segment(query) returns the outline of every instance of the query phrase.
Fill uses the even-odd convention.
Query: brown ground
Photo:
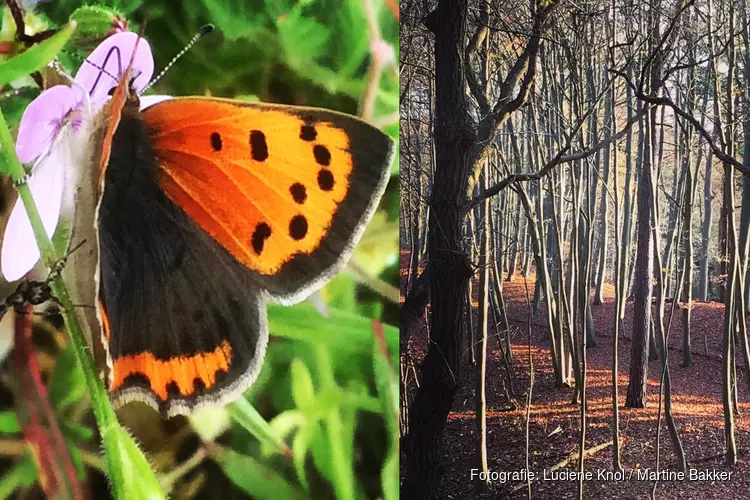
[[[669,361],[673,390],[673,411],[688,461],[722,452],[724,445],[721,387],[721,329],[723,318],[723,304],[699,302],[694,305],[692,325],[694,365],[682,368],[682,331],[677,310],[670,331]],[[516,276],[513,282],[504,284],[504,295],[507,302],[514,359],[512,382],[517,395],[511,403],[506,396],[506,376],[494,330],[488,344],[487,401],[487,422],[489,467],[491,471],[519,471],[525,468],[525,399],[529,384],[528,342],[526,325],[527,311],[523,276]],[[619,367],[620,429],[625,442],[622,448],[622,462],[626,472],[623,480],[597,480],[597,470],[611,471],[612,447],[607,447],[586,458],[586,470],[592,472],[595,479],[585,482],[585,497],[592,499],[647,499],[655,482],[637,479],[634,469],[654,469],[656,465],[656,430],[660,368],[658,360],[649,364],[649,396],[647,409],[628,409],[624,407],[630,355],[631,307],[628,303],[626,310],[625,331],[620,334]],[[544,470],[567,458],[578,449],[580,408],[570,404],[572,389],[555,389],[550,356],[545,310],[532,317],[531,348],[535,372],[530,425],[530,470],[540,476]],[[525,480],[497,482],[495,492],[478,495],[470,480],[471,469],[476,467],[474,394],[478,367],[469,365],[464,338],[464,361],[461,367],[461,385],[451,411],[443,441],[443,475],[440,492],[442,498],[526,498]],[[586,449],[612,440],[611,379],[613,292],[610,288],[605,304],[593,307],[597,336],[597,346],[588,350],[587,395],[589,404]],[[741,456],[736,466],[728,469],[722,458],[687,465],[700,471],[732,471],[729,481],[698,480],[659,481],[656,498],[712,499],[750,499],[750,458]],[[736,420],[738,449],[750,451],[750,407],[747,375],[738,367],[740,415]],[[576,498],[577,480],[537,480],[532,483],[532,497],[539,499]],[[666,425],[662,416],[661,453],[660,469],[677,470]],[[423,323],[411,337],[409,352],[415,362],[420,363],[426,351],[426,327]],[[577,470],[577,460],[571,460],[565,471]],[[528,280],[529,291],[533,293],[533,277]],[[505,410],[514,402],[518,410]],[[666,317],[668,322],[670,308],[667,304]],[[402,264],[409,261],[402,254]]]

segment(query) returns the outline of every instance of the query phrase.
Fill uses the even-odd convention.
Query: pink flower
[[[133,63],[131,87],[135,92],[142,91],[153,75],[154,65],[150,45],[141,38],[136,49],[137,33],[121,32],[108,37],[92,52],[77,72],[72,86],[59,85],[43,91],[26,109],[20,123],[16,144],[16,151],[21,163],[35,162],[28,183],[41,217],[46,233],[51,238],[59,221],[67,170],[79,167],[72,159],[72,136],[81,129],[83,123],[104,106],[126,70],[135,49],[136,53]],[[16,281],[29,272],[41,257],[25,208],[19,199],[13,209],[7,224],[0,257],[0,268],[7,281]],[[142,108],[164,99],[164,96],[151,96],[142,100]]]

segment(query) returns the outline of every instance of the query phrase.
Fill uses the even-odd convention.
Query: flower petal
[[[20,123],[16,144],[16,153],[21,163],[31,163],[48,148],[59,131],[66,116],[70,111],[81,104],[82,98],[80,90],[75,91],[69,86],[59,85],[50,88],[41,93],[25,110]]]
[[[146,86],[153,75],[154,65],[152,53],[148,42],[144,39],[138,40],[138,34],[131,32],[121,32],[113,35],[104,40],[88,57],[76,74],[75,81],[83,86],[91,95],[92,108],[95,110],[104,103],[109,96],[112,89],[116,87],[120,78],[124,73],[128,65],[137,42],[138,44],[133,64],[133,87],[137,93]],[[116,82],[112,77],[117,78]]]
[[[47,235],[51,238],[59,221],[66,174],[69,160],[70,137],[62,137],[52,148],[47,156],[43,157],[34,168],[28,184]],[[16,281],[28,273],[40,259],[40,253],[28,215],[22,202],[19,198],[13,207],[5,230],[0,257],[0,270],[7,281]],[[69,131],[72,135],[72,128],[69,124],[63,132]]]

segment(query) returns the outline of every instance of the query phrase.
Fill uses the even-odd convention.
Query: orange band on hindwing
[[[217,375],[221,372],[228,372],[231,363],[232,349],[229,342],[225,341],[212,352],[200,353],[189,356],[180,356],[167,360],[159,360],[151,352],[145,352],[135,355],[123,356],[113,360],[112,384],[109,391],[116,391],[124,385],[128,376],[139,375],[147,378],[152,392],[164,402],[168,399],[170,384],[175,384],[181,396],[186,397],[193,396],[196,392],[195,381],[199,379],[203,383],[205,390],[211,388],[217,382]]]

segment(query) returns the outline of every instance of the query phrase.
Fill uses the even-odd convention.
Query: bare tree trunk
[[[624,192],[622,234],[620,274],[619,283],[621,300],[617,315],[621,323],[624,317],[627,298],[630,288],[630,256],[633,213],[635,206],[632,202],[633,155],[633,133],[631,126],[626,133],[626,167]],[[628,85],[626,93],[628,120],[633,119],[633,108],[634,98],[632,89]],[[639,118],[639,136],[642,132],[643,126],[643,120]],[[636,154],[636,158],[640,155],[641,141],[639,141]],[[632,78],[632,65],[628,65],[628,75]],[[637,101],[637,107],[639,114],[642,106],[641,101]],[[638,158],[636,162],[641,163]]]
[[[580,393],[581,397],[580,416],[579,463],[579,479],[578,490],[579,500],[584,500],[584,470],[587,423],[587,395],[586,391],[587,375],[587,344],[589,336],[589,325],[587,320],[590,314],[591,303],[590,298],[590,282],[592,243],[591,227],[593,222],[593,205],[587,201],[586,206],[588,210],[587,218],[588,222],[585,229],[587,236],[583,253],[583,268],[579,270],[585,294],[582,304],[584,310],[582,315],[583,323],[583,331],[581,337],[581,382]],[[587,196],[592,196],[591,189],[591,173],[590,168],[585,175]]]
[[[693,304],[693,285],[694,263],[693,232],[693,210],[696,188],[695,178],[699,170],[700,164],[700,154],[694,170],[692,164],[692,155],[694,144],[690,130],[686,128],[683,135],[683,143],[685,150],[683,158],[683,167],[686,173],[682,215],[683,219],[683,233],[682,237],[684,250],[683,271],[685,276],[682,291],[682,307],[681,316],[683,336],[683,356],[682,367],[692,366],[691,325],[691,316]],[[686,101],[688,113],[694,113],[696,102],[694,87],[695,77],[695,69],[692,65],[687,72],[687,90]],[[696,57],[694,45],[689,54],[690,61],[695,63]],[[686,35],[688,43],[692,44],[694,38],[692,32]],[[704,101],[708,86],[706,81],[704,92]]]
[[[621,302],[624,298],[621,289],[621,282],[623,274],[625,253],[622,248],[623,238],[619,232],[618,227],[620,216],[620,197],[617,141],[613,141],[611,146],[613,151],[612,160],[614,187],[614,221],[615,243],[615,261],[612,275],[615,289],[615,309],[613,331],[611,377],[612,389],[612,432],[613,440],[612,467],[615,472],[623,471],[621,460],[619,418],[619,362],[618,358]],[[616,1],[612,0],[609,12],[612,21],[610,33],[614,42],[617,36],[617,16]],[[613,84],[610,93],[610,109],[614,110],[617,101],[616,88]],[[614,67],[614,50],[610,54],[610,64]],[[632,108],[628,102],[628,114],[632,114]],[[616,120],[612,119],[612,126],[614,130]],[[630,186],[626,184],[626,191]]]
[[[656,109],[653,107],[646,122],[649,133],[644,143],[644,152],[643,167],[639,175],[637,200],[638,204],[638,242],[636,255],[634,285],[635,289],[635,297],[633,305],[633,328],[631,350],[630,373],[626,402],[628,408],[645,408],[647,388],[647,377],[649,350],[649,340],[651,316],[653,253],[653,242],[651,228],[652,222],[652,164],[651,159],[655,137],[655,128],[652,124],[656,118]]]
[[[486,473],[477,475],[477,488],[480,493],[489,490],[491,486],[487,459],[486,382],[487,360],[488,323],[489,301],[489,266],[491,261],[489,245],[490,236],[489,213],[489,199],[485,199],[482,204],[480,217],[482,229],[480,237],[480,248],[479,253],[481,265],[479,288],[479,313],[480,317],[479,324],[479,371],[477,375],[476,400],[477,440],[477,460],[479,471]],[[483,188],[487,189],[489,170],[487,163],[485,163],[483,179]]]
[[[722,373],[722,398],[725,429],[726,463],[733,466],[737,460],[737,448],[735,434],[734,412],[732,406],[732,383],[734,351],[735,289],[739,269],[737,242],[734,211],[734,177],[731,165],[725,162],[724,167],[723,197],[724,201],[722,213],[727,225],[725,238],[728,248],[724,249],[720,247],[720,254],[728,256],[729,262],[722,263],[727,271],[725,292],[723,296],[725,307],[723,330]],[[733,117],[732,106],[733,102],[734,42],[733,36],[730,34],[728,48],[729,60],[728,67],[726,101],[727,107],[727,125],[725,130],[722,125],[719,83],[719,75],[716,69],[716,57],[711,57],[709,61],[713,78],[714,102],[713,111],[714,127],[723,150],[731,156],[733,152]],[[712,2],[708,0],[707,9],[708,38],[712,56],[716,53],[714,45],[712,22]],[[733,6],[730,2],[729,25],[729,34],[734,32]]]
[[[503,284],[502,273],[499,272],[498,258],[494,261],[493,274],[495,277],[494,283],[495,295],[498,301],[504,327],[503,346],[503,353],[507,363],[512,364],[514,359],[511,347],[510,330],[509,322],[507,316],[507,305],[504,299],[503,292]]]
[[[656,266],[656,315],[653,319],[654,333],[660,354],[661,364],[661,376],[664,386],[664,405],[666,419],[679,471],[685,472],[687,467],[685,455],[677,430],[672,411],[671,377],[668,362],[668,339],[664,327],[665,287],[661,258],[657,251],[654,255]],[[659,213],[658,200],[654,199],[653,211],[655,219],[652,231],[654,244],[658,249],[659,241],[659,224],[657,214]],[[654,193],[656,186],[652,185]]]
[[[602,178],[603,188],[601,193],[600,214],[600,225],[599,232],[600,240],[595,293],[593,301],[595,305],[602,305],[604,298],[604,293],[603,288],[606,280],[607,256],[609,242],[608,200],[609,192],[607,189],[607,185],[609,177],[610,156],[610,146],[608,145],[604,148],[603,155],[603,167]],[[609,142],[615,125],[612,116],[613,103],[608,99],[605,109],[605,141]],[[613,148],[616,157],[616,150],[613,146]]]
[[[548,289],[548,281],[546,269],[546,263],[544,263],[542,248],[543,248],[543,240],[540,236],[535,223],[534,222],[536,218],[528,196],[525,191],[523,185],[513,187],[518,194],[524,208],[529,225],[532,242],[532,246],[539,271],[537,277],[537,281],[543,288]],[[548,306],[548,320],[550,339],[550,345],[553,370],[556,382],[562,381],[562,375],[556,336],[557,326],[553,320],[553,316],[550,313],[552,308],[550,303]]]
[[[574,361],[573,318],[570,308],[569,294],[565,287],[565,281],[563,271],[563,256],[562,251],[563,247],[560,228],[565,187],[565,172],[560,172],[556,176],[560,182],[554,183],[551,177],[549,181],[550,193],[554,192],[554,185],[558,186],[559,194],[558,198],[559,204],[552,203],[553,207],[551,217],[554,246],[554,259],[557,275],[558,315],[563,326],[560,332],[562,337],[558,340],[562,352],[567,352],[567,354],[561,354],[561,368],[565,385],[571,386],[572,379],[578,382],[578,368]]]
[[[706,163],[703,194],[704,198],[704,217],[701,230],[702,242],[697,297],[704,301],[709,299],[709,265],[712,206],[713,197],[711,186],[713,154],[709,147],[706,156]]]
[[[736,234],[734,224],[734,212],[733,201],[734,189],[731,165],[725,164],[725,201],[729,226],[728,235],[730,239],[730,262],[725,299],[725,309],[723,331],[722,376],[722,397],[724,414],[726,450],[726,463],[733,466],[737,460],[737,447],[735,437],[734,413],[732,407],[732,389],[731,385],[732,371],[732,360],[734,356],[734,328],[735,288],[738,269],[736,246]]]
[[[466,290],[466,322],[465,322],[467,337],[467,347],[469,355],[469,361],[472,366],[476,364],[476,342],[474,325],[473,306],[473,277],[467,281]],[[474,254],[473,249],[475,240],[479,232],[476,228],[474,211],[470,211],[467,217],[467,239],[470,243],[469,260],[473,262],[473,258]]]
[[[689,367],[692,363],[691,333],[690,329],[692,304],[693,272],[692,210],[693,202],[693,174],[690,163],[692,141],[689,140],[690,134],[686,132],[687,150],[684,162],[686,170],[686,177],[685,194],[683,204],[683,218],[684,268],[685,276],[682,293],[682,314],[683,344],[683,359],[682,366]]]
[[[476,354],[475,345],[476,343],[474,330],[473,311],[473,285],[472,287],[473,278],[470,278],[467,282],[465,296],[465,313],[466,315],[465,328],[467,335],[467,349],[469,353],[469,361],[470,365],[476,365]]]
[[[739,278],[740,282],[737,288],[739,295],[739,303],[737,309],[737,320],[739,324],[739,333],[742,347],[746,373],[750,373],[750,342],[748,342],[747,329],[748,294],[750,290],[747,286],[748,260],[750,249],[750,178],[743,176],[742,181],[742,204],[740,218],[739,242],[740,268]],[[744,111],[742,120],[744,136],[744,147],[743,164],[750,169],[750,117],[750,18],[747,0],[742,0],[742,22],[745,27],[742,31],[743,49],[744,86],[743,93]]]

